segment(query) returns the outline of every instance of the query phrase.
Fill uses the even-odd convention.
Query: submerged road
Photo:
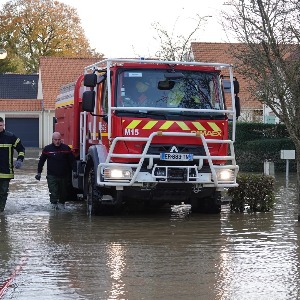
[[[85,202],[68,202],[65,210],[55,211],[51,209],[45,175],[40,182],[34,180],[39,152],[29,151],[22,169],[16,171],[16,178],[12,181],[6,210],[0,217],[0,299],[52,299],[127,299],[131,300],[140,299],[229,300],[275,300],[300,299],[300,240],[300,227],[297,221],[297,208],[295,186],[291,177],[289,188],[285,188],[284,175],[276,176],[276,205],[273,212],[252,214],[232,213],[224,206],[220,215],[191,214],[187,206],[176,206],[170,211],[153,214],[129,214],[120,216],[87,216]]]

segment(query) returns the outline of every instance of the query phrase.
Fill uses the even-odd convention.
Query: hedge
[[[274,206],[275,199],[274,184],[275,180],[273,176],[261,175],[249,174],[244,175],[238,175],[237,182],[240,186],[233,188],[229,188],[227,193],[232,199],[230,205],[231,211],[240,212],[244,212],[246,208],[248,212],[267,212],[271,210]]]
[[[286,167],[286,161],[280,158],[280,150],[295,150],[294,144],[289,137],[286,127],[282,124],[247,123],[242,123],[238,122],[236,128],[235,154],[237,163],[240,167],[240,171],[249,172],[263,172],[264,168],[264,161],[266,160],[274,162],[275,171],[284,172]],[[291,172],[296,172],[296,161],[291,159],[289,167]]]

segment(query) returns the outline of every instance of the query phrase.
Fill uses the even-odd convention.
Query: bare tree
[[[225,26],[233,31],[234,34],[243,45],[243,51],[236,51],[235,56],[239,61],[240,65],[238,67],[252,83],[251,91],[253,96],[263,103],[269,106],[277,117],[286,125],[289,134],[295,145],[296,150],[297,170],[298,201],[300,201],[299,191],[300,183],[300,72],[300,2],[296,0],[232,0],[226,3],[230,4],[232,9],[230,13],[224,13]],[[300,210],[297,218],[300,222]]]
[[[152,25],[157,34],[158,35],[153,38],[159,42],[160,48],[155,55],[160,59],[172,61],[177,61],[175,60],[182,61],[187,60],[190,56],[190,42],[195,41],[194,36],[200,29],[203,24],[209,16],[204,16],[196,15],[195,22],[195,27],[186,35],[181,34],[177,35],[176,32],[176,27],[179,17],[177,17],[171,32],[169,32],[161,26],[160,22],[154,22]]]
[[[6,49],[8,53],[7,60],[13,61],[19,72],[37,72],[39,63],[39,56],[57,56],[80,57],[102,57],[102,54],[96,53],[96,51],[90,47],[89,43],[82,28],[80,19],[75,8],[54,0],[12,0],[5,3],[0,11],[0,45]]]

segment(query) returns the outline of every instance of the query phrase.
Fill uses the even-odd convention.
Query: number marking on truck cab
[[[135,136],[139,135],[139,129],[131,129],[125,128],[125,135],[135,135]]]

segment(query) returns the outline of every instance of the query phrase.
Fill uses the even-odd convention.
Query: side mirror
[[[84,91],[82,98],[82,110],[85,111],[90,112],[94,112],[95,102],[95,92],[94,90]]]
[[[238,96],[235,96],[235,105],[236,113],[236,117],[237,119],[240,115],[240,108],[241,110],[240,104],[240,100]]]
[[[89,87],[95,87],[97,83],[97,75],[93,73],[94,74],[85,74],[84,77],[84,86]]]

